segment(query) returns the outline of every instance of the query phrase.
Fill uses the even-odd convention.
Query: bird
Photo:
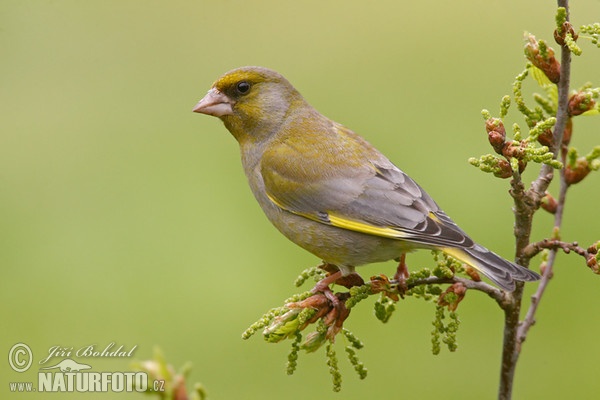
[[[355,268],[362,265],[391,260],[401,260],[396,278],[405,278],[409,275],[403,260],[406,254],[418,249],[440,250],[479,271],[499,287],[508,292],[515,290],[515,281],[534,281],[540,278],[537,273],[501,257],[473,241],[437,204],[417,183],[362,137],[346,127],[326,117],[309,104],[295,87],[278,72],[264,67],[247,66],[230,70],[217,79],[208,92],[193,108],[194,112],[218,117],[239,144],[242,165],[253,195],[272,224],[288,239],[321,259],[334,272],[314,287],[322,290],[339,279],[356,273]]]

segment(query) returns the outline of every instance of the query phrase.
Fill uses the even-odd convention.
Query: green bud
[[[356,356],[356,352],[351,346],[347,346],[345,349],[349,361],[359,376],[360,379],[365,379],[367,375],[367,369],[365,368],[363,363],[359,361],[358,357]]]
[[[343,327],[342,332],[346,338],[351,344],[355,349],[360,349],[364,347],[364,344],[350,331],[344,328]]]
[[[379,299],[375,302],[374,307],[374,312],[377,319],[384,323],[388,322],[396,307],[395,302],[387,297],[382,293]]]
[[[315,280],[319,280],[323,278],[326,274],[326,272],[322,269],[318,267],[310,267],[312,268],[308,268],[301,272],[301,273],[295,281],[294,284],[296,287],[300,287],[307,280],[311,277],[315,277]]]
[[[288,361],[286,371],[288,375],[292,375],[295,371],[297,366],[298,354],[300,347],[300,343],[302,339],[302,336],[300,332],[295,332],[295,339],[292,343],[291,349],[288,355]]]
[[[327,353],[326,351],[327,359],[327,364],[329,367],[329,371],[332,378],[333,388],[333,392],[339,392],[341,389],[342,378],[339,369],[338,365],[337,356],[333,347],[333,345],[330,341],[327,346]]]
[[[514,135],[514,140],[516,141],[520,141],[521,139],[521,130],[520,126],[516,123],[514,123],[512,127]]]
[[[350,298],[346,300],[345,304],[348,309],[353,307],[361,301],[367,298],[371,293],[371,284],[364,284],[366,285],[352,287],[349,291],[350,295]]]
[[[511,100],[510,96],[506,95],[501,99],[500,108],[500,118],[504,118],[507,114],[511,104]]]
[[[299,309],[293,309],[274,319],[270,325],[264,329],[263,334],[264,340],[270,343],[276,343],[281,341],[293,334],[298,330],[299,324],[298,316],[301,310]]]
[[[307,335],[304,342],[301,346],[302,349],[309,353],[313,352],[317,350],[327,341],[326,332],[314,331]]]
[[[567,11],[565,7],[557,7],[557,12],[555,16],[556,26],[559,33],[562,33],[563,25],[567,20]]]

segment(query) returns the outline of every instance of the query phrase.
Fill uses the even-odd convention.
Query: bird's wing
[[[264,154],[261,170],[267,196],[275,204],[283,210],[326,224],[345,229],[388,238],[405,240],[433,247],[471,247],[474,243],[437,205],[425,191],[373,147],[353,132],[334,124],[333,130],[321,131],[316,135],[302,135],[302,142],[296,142],[298,135],[292,135],[272,144]]]

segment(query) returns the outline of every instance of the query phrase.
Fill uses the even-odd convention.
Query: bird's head
[[[205,96],[196,105],[192,111],[217,117],[221,119],[227,128],[240,143],[246,142],[249,138],[251,142],[261,141],[276,133],[285,120],[291,109],[296,109],[306,104],[302,97],[296,90],[283,76],[276,72],[262,67],[241,67],[228,72],[219,78]]]

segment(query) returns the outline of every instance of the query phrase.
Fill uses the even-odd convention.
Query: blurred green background
[[[1,353],[6,355],[13,344],[24,341],[34,350],[34,368],[20,375],[1,362],[0,398],[47,398],[42,394],[10,395],[7,382],[36,380],[38,362],[51,346],[137,345],[134,359],[150,359],[153,347],[159,344],[172,364],[194,363],[190,381],[204,383],[211,399],[337,399],[382,398],[386,397],[489,399],[496,395],[503,319],[495,303],[479,293],[470,293],[458,309],[462,322],[457,353],[431,356],[429,335],[434,307],[411,298],[401,302],[390,323],[384,326],[373,318],[371,299],[355,309],[347,326],[367,344],[359,355],[370,371],[366,381],[359,381],[343,357],[343,343],[337,343],[344,380],[342,394],[333,394],[323,353],[301,356],[296,375],[287,377],[284,368],[289,344],[268,345],[258,336],[243,342],[239,334],[265,311],[298,290],[291,284],[300,271],[320,261],[284,239],[266,220],[247,187],[238,157],[237,144],[217,119],[191,113],[191,109],[221,73],[242,65],[263,65],[280,71],[323,113],[363,135],[405,171],[412,175],[469,234],[507,258],[512,256],[512,215],[507,181],[499,181],[468,165],[467,158],[490,152],[479,110],[489,108],[496,114],[499,101],[523,66],[523,31],[528,30],[542,38],[552,38],[555,5],[547,1],[460,2],[342,1],[106,1],[100,2],[3,0],[0,4],[0,112],[0,267]],[[561,255],[555,275],[524,348],[517,372],[515,399],[592,399],[600,392],[599,281],[576,256]],[[562,237],[587,245],[600,238],[597,222],[600,177],[595,174],[571,190]],[[582,58],[573,60],[573,85],[600,81],[600,52],[587,43]],[[575,122],[574,143],[583,153],[600,142],[599,118],[581,118]],[[600,2],[571,2],[575,26],[600,20]],[[94,370],[121,371],[129,369],[131,359],[91,359]],[[551,217],[540,213],[536,219],[535,240],[549,234]],[[410,268],[432,265],[428,252],[409,256]],[[393,272],[392,263],[361,268],[364,276]],[[65,398],[114,398],[117,394],[61,394]]]

